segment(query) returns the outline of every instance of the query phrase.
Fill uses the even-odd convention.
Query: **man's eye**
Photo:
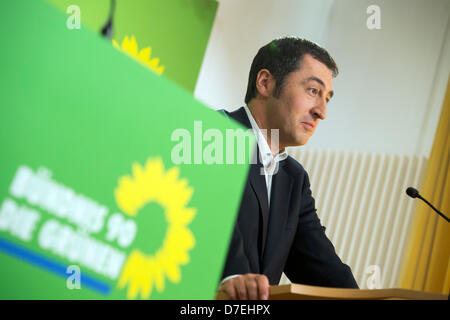
[[[313,95],[317,95],[318,91],[316,88],[309,88],[309,90]]]

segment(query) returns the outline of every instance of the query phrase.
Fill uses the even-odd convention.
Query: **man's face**
[[[280,149],[285,149],[283,147],[304,145],[313,134],[320,120],[325,119],[327,103],[333,94],[332,87],[332,74],[326,65],[307,54],[303,58],[300,65],[300,69],[290,73],[286,78],[278,99],[272,95],[268,98],[267,107],[269,127],[279,129],[279,143]]]

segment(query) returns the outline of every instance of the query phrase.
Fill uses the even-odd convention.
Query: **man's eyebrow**
[[[308,82],[313,81],[318,82],[321,86],[325,88],[325,85],[323,81],[319,78],[312,76],[314,77],[310,77],[305,80]],[[334,93],[333,89],[332,91],[329,92],[329,100],[333,97]]]

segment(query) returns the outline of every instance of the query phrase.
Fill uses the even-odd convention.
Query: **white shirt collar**
[[[286,159],[288,155],[285,150],[273,156],[269,146],[266,139],[262,133],[260,129],[250,111],[247,105],[243,105],[246,112],[255,135],[260,152],[261,157],[263,165],[265,168],[269,166],[273,160],[276,163]]]

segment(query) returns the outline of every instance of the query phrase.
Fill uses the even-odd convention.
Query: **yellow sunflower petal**
[[[164,71],[165,67],[164,69],[164,66],[159,66],[161,67],[156,68],[156,70],[155,70],[157,74],[161,75]]]
[[[130,43],[128,36],[125,36],[122,42],[122,45],[121,46],[124,51],[129,51],[129,46],[130,48],[129,41]]]
[[[120,46],[119,45],[115,39],[112,39],[113,46],[118,49],[120,49]]]
[[[136,56],[138,53],[138,48],[136,40],[134,36],[132,36],[130,41],[129,42],[129,50],[128,50],[132,55]]]
[[[158,66],[160,59],[158,58],[154,58],[152,59],[148,62],[149,66],[153,68],[154,69],[156,69]]]
[[[150,58],[151,54],[151,47],[147,47],[143,49],[139,52],[139,60],[145,62]]]

